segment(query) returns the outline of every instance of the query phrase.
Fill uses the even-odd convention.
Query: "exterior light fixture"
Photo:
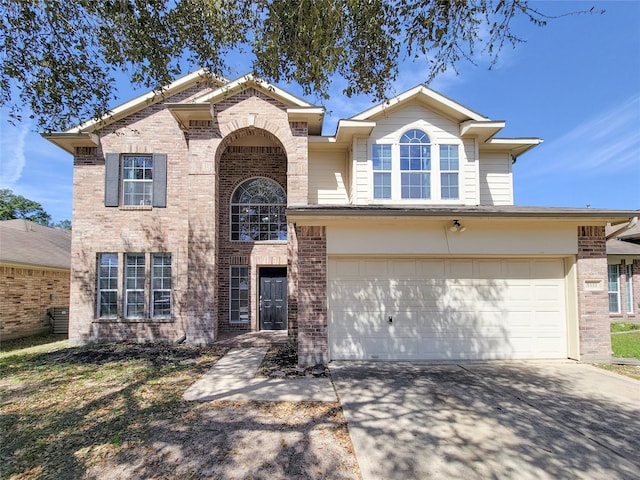
[[[455,232],[464,232],[466,229],[466,227],[462,226],[458,220],[456,219],[454,219],[452,224],[449,228],[450,231]]]

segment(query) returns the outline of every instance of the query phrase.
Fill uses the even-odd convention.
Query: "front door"
[[[285,267],[266,267],[259,269],[260,283],[260,299],[259,303],[260,317],[260,330],[287,330],[287,271]]]

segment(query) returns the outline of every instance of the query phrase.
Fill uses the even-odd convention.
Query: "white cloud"
[[[543,167],[531,170],[531,176],[545,175],[560,168],[566,172],[577,172],[596,171],[605,167],[608,172],[620,172],[633,168],[640,169],[640,95],[636,94],[620,104],[587,120],[570,131],[550,142],[537,152],[545,156],[545,163]]]
[[[3,115],[0,119],[1,124],[0,129],[0,185],[6,188],[11,188],[19,181],[22,176],[26,161],[24,149],[25,149],[25,140],[30,130],[31,126],[30,122],[26,122],[16,126],[11,126]]]

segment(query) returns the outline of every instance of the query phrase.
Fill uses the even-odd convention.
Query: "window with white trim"
[[[171,290],[172,282],[171,257],[171,253],[153,253],[152,258],[151,287],[151,318],[167,318],[171,316]]]
[[[626,287],[626,309],[627,313],[634,313],[633,302],[633,264],[626,264],[626,279],[625,283]]]
[[[125,284],[124,295],[124,318],[143,318],[145,314],[145,255],[141,253],[127,253],[125,256],[125,275],[124,280]]]
[[[166,207],[167,185],[167,154],[157,153],[147,155],[124,153],[105,153],[105,189],[104,204],[108,207]]]
[[[231,240],[248,242],[255,241],[275,241],[287,240],[286,195],[283,188],[276,182],[268,178],[260,177],[247,180],[238,186],[231,197]]]
[[[608,265],[608,286],[609,308],[609,313],[617,314],[620,313],[620,293],[619,270],[619,265]]]
[[[440,145],[440,157],[441,199],[455,200],[459,199],[459,152],[458,145]]]
[[[110,319],[117,318],[117,303],[118,281],[118,253],[99,253],[98,258],[97,293],[97,316],[100,318]]]
[[[153,163],[151,155],[123,155],[123,162],[122,172],[123,184],[122,188],[123,200],[123,205],[136,206],[152,206],[153,169],[152,167]]]
[[[245,265],[240,266],[230,266],[230,322],[235,323],[248,323],[249,319],[249,268]]]
[[[376,143],[372,145],[371,158],[372,189],[371,194],[373,200],[404,202],[454,201],[460,199],[460,146],[456,144],[437,144],[432,142],[426,132],[419,129],[412,129],[405,132],[396,143]]]

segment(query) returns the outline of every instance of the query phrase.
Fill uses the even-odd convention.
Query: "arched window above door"
[[[266,177],[257,177],[245,181],[238,186],[231,197],[231,240],[248,242],[255,241],[280,241],[287,240],[287,225],[285,212],[286,208],[286,194],[281,186],[276,182]]]

